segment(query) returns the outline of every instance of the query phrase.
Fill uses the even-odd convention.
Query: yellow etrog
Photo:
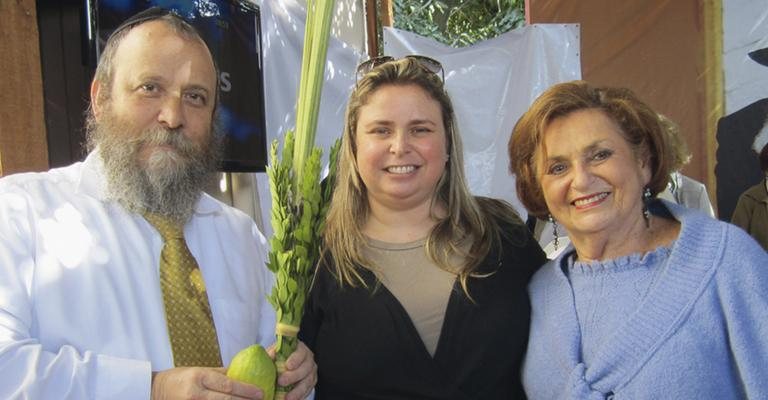
[[[227,371],[227,376],[232,379],[251,384],[260,388],[264,393],[264,400],[273,400],[274,396],[277,372],[274,363],[262,346],[256,344],[248,347],[238,352],[233,358]]]

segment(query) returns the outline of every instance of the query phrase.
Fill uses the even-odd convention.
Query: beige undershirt
[[[428,352],[433,356],[438,343],[448,301],[453,286],[457,276],[440,268],[430,260],[425,251],[425,239],[407,243],[390,243],[369,239],[369,246],[364,249],[365,256],[371,260],[376,267],[375,272],[384,286],[390,291],[403,307],[412,321]]]

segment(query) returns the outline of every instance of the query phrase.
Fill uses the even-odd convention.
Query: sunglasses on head
[[[444,71],[442,65],[436,60],[429,57],[418,55],[408,55],[402,58],[410,59],[416,61],[418,65],[427,71],[440,76],[442,82],[444,82]],[[365,61],[358,65],[356,72],[356,81],[360,81],[361,78],[376,67],[385,63],[397,60],[391,56],[378,56]]]

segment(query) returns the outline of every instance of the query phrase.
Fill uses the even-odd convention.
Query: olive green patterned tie
[[[175,366],[197,366],[218,367],[222,366],[216,331],[213,322],[204,282],[197,263],[187,246],[184,238],[182,225],[166,217],[145,212],[144,217],[162,236],[164,244],[161,254],[160,267],[160,278],[168,329]]]

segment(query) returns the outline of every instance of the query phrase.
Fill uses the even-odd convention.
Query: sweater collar
[[[722,252],[724,234],[718,223],[713,223],[710,217],[700,212],[662,200],[662,204],[681,225],[680,234],[674,243],[658,284],[630,316],[603,345],[594,361],[588,366],[584,365],[581,358],[581,336],[575,309],[574,296],[568,278],[562,268],[567,268],[567,259],[575,250],[567,249],[554,263],[557,284],[550,288],[552,295],[562,298],[557,304],[568,304],[568,307],[560,307],[552,313],[553,323],[564,328],[551,343],[553,350],[565,356],[573,369],[571,377],[597,391],[607,393],[632,377],[644,364],[651,355],[653,349],[675,331],[674,326],[684,320],[683,316],[690,312],[695,300],[706,286],[701,283],[708,280],[716,270],[717,254]],[[571,341],[563,341],[562,337],[570,337]],[[660,325],[669,329],[654,329]]]

